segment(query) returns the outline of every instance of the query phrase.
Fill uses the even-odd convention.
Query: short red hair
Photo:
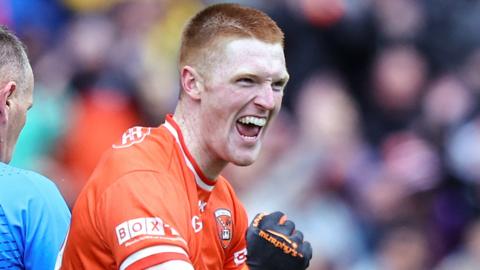
[[[254,38],[270,44],[280,43],[283,48],[284,36],[282,31],[278,26],[268,15],[261,11],[253,8],[242,6],[238,4],[216,4],[208,7],[196,14],[189,22],[186,26],[182,35],[179,62],[180,68],[186,65],[191,65],[208,56],[219,40],[231,38]]]

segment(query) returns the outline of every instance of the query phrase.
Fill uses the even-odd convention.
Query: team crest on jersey
[[[217,225],[217,230],[220,241],[223,247],[224,248],[228,247],[231,241],[233,234],[232,236],[233,227],[232,216],[230,211],[226,209],[217,209],[214,214],[215,214],[215,217]]]
[[[149,135],[151,131],[151,128],[147,128],[138,126],[129,129],[122,135],[122,139],[120,144],[113,144],[112,147],[115,148],[125,148],[137,143],[139,143],[143,141],[147,135]]]

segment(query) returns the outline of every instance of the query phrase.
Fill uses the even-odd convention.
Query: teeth
[[[239,119],[238,121],[243,124],[251,124],[262,127],[265,126],[266,122],[266,119],[264,118],[260,118],[252,116],[247,116]]]

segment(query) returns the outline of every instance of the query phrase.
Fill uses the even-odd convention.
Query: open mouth
[[[266,118],[257,117],[253,116],[246,116],[237,120],[236,126],[237,130],[242,137],[249,139],[253,139],[257,138],[261,130],[265,125],[267,121]]]

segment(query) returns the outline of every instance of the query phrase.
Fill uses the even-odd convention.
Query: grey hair
[[[6,26],[0,25],[0,83],[5,83],[9,81],[14,81],[18,84],[24,85],[26,78],[27,71],[29,67],[29,61],[27,55],[27,51],[26,47],[15,34],[9,30]]]

